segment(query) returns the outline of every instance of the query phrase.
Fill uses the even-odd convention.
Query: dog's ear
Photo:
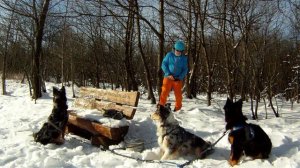
[[[59,89],[58,88],[53,86],[53,95],[57,95],[59,93]]]
[[[236,104],[238,108],[242,108],[243,102],[242,98],[241,100],[240,98],[236,103]]]
[[[229,98],[227,98],[227,100],[225,104],[228,105],[233,103],[233,101]]]
[[[60,89],[62,94],[66,95],[65,87],[63,85],[61,89]]]
[[[227,98],[227,100],[223,108],[225,111],[226,107],[227,107],[231,105],[233,104],[231,103],[233,103],[231,99]]]
[[[166,103],[165,106],[167,109],[171,110],[171,103]]]
[[[241,99],[240,99],[236,102],[242,105],[243,104],[243,100]]]
[[[161,109],[162,107],[163,109],[163,106],[159,104],[157,104],[157,109],[156,110],[158,113]]]
[[[242,110],[243,101],[244,100],[240,99],[236,102],[235,101],[236,110],[238,111],[236,111],[240,119],[246,121],[247,119],[247,117],[243,115]]]

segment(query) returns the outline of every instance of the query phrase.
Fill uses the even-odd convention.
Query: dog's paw
[[[35,140],[36,140],[37,134],[38,133],[33,133],[32,135],[34,139]]]
[[[227,162],[232,166],[234,166],[238,164],[238,160],[231,160],[231,159]]]
[[[58,137],[58,138],[52,140],[51,143],[53,143],[57,145],[61,145],[64,144],[64,140],[65,141],[62,137]]]
[[[162,160],[169,160],[170,154],[171,153],[167,150],[166,152],[165,150],[161,158],[159,159]]]

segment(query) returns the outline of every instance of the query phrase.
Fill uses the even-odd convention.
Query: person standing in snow
[[[162,89],[160,97],[159,104],[164,106],[167,102],[167,98],[172,88],[174,90],[175,98],[176,101],[174,111],[177,111],[181,109],[182,105],[182,92],[181,90],[183,85],[183,81],[188,71],[188,63],[187,56],[184,55],[185,46],[183,42],[181,41],[177,41],[174,45],[174,51],[171,51],[167,53],[162,62],[162,66],[161,67],[164,73],[164,77],[163,82]]]

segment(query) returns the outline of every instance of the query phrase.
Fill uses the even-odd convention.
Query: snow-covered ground
[[[7,90],[9,94],[5,96],[0,95],[0,167],[34,167],[38,168],[45,167],[78,167],[82,168],[87,167],[102,167],[106,168],[115,167],[123,168],[142,167],[148,167],[152,168],[159,167],[175,167],[186,162],[186,160],[175,160],[158,163],[158,153],[159,149],[156,140],[156,128],[149,116],[155,109],[155,105],[151,105],[150,101],[146,100],[146,95],[141,96],[134,119],[130,123],[129,131],[125,138],[126,141],[138,139],[142,140],[145,145],[145,150],[141,152],[137,152],[126,150],[116,150],[118,153],[135,158],[153,160],[155,162],[143,162],[113,154],[109,151],[105,151],[90,145],[90,142],[75,135],[66,135],[66,140],[64,144],[60,146],[50,144],[45,146],[39,143],[33,141],[32,133],[39,130],[51,112],[52,108],[52,86],[61,86],[51,83],[47,83],[48,94],[44,94],[42,98],[37,100],[36,105],[29,95],[28,85],[15,81],[7,80]],[[299,151],[300,143],[300,105],[295,103],[292,110],[290,103],[279,100],[279,105],[281,117],[276,119],[269,108],[268,111],[268,119],[263,119],[265,115],[265,108],[262,103],[259,108],[260,121],[247,120],[249,122],[259,124],[271,138],[273,146],[269,160],[252,160],[249,158],[243,158],[242,162],[236,167],[247,168],[254,168],[258,167],[263,168],[275,167],[282,168],[293,168],[300,167],[300,155]],[[182,126],[191,132],[200,136],[205,140],[213,142],[217,140],[223,133],[225,125],[223,107],[227,97],[215,95],[211,106],[207,108],[204,96],[199,95],[198,99],[184,99],[182,111],[175,114]],[[221,168],[230,167],[227,162],[230,152],[230,147],[226,136],[217,143],[214,153],[204,159],[195,161],[186,167],[219,167]],[[244,102],[243,110],[245,115],[251,119],[249,103]],[[74,100],[71,97],[71,88],[67,88],[68,105],[71,107]],[[174,104],[173,94],[171,94],[170,102]],[[110,148],[117,148],[123,145],[122,143]]]

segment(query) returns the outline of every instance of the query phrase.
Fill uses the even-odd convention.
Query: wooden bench
[[[79,93],[80,97],[75,99],[73,109],[69,111],[69,118],[66,131],[67,133],[71,133],[85,138],[91,140],[91,144],[97,146],[102,146],[106,148],[110,145],[119,143],[124,140],[124,136],[126,135],[128,131],[129,125],[125,125],[117,127],[111,127],[104,124],[92,118],[84,117],[80,116],[80,112],[89,109],[96,109],[96,115],[103,116],[103,111],[108,110],[116,111],[120,114],[123,115],[126,120],[130,120],[134,117],[138,103],[139,97],[139,92],[128,92],[112,90],[107,90],[92,88],[81,87]],[[92,114],[95,115],[95,113]]]

